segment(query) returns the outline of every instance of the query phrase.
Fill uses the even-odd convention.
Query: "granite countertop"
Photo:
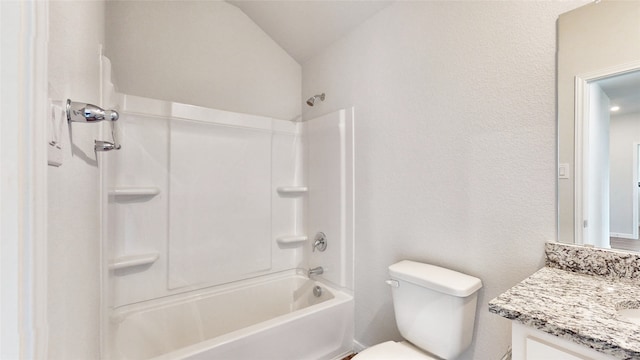
[[[615,310],[623,308],[635,308],[640,306],[640,282],[636,279],[619,279],[579,273],[551,267],[547,260],[547,266],[496,298],[489,302],[489,311],[504,317],[621,359],[640,359],[640,325],[621,319]]]

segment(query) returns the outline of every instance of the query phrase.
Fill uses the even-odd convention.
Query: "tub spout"
[[[309,269],[308,272],[308,277],[310,277],[313,275],[319,275],[323,274],[324,271],[322,267],[320,266],[317,267],[312,269]]]

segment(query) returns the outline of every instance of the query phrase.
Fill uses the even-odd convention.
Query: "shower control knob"
[[[315,252],[316,248],[320,251],[322,252],[326,250],[327,244],[326,236],[323,232],[319,232],[315,234],[313,246],[311,251]]]

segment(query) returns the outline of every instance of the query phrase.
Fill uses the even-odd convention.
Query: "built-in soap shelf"
[[[160,193],[160,189],[155,187],[116,187],[108,190],[109,196],[118,197],[150,197],[158,195]]]
[[[157,261],[159,257],[159,253],[155,252],[148,252],[150,253],[145,253],[133,255],[129,255],[117,257],[110,262],[108,266],[109,270],[115,270],[143,265],[152,264]]]
[[[277,192],[282,195],[301,195],[307,192],[308,192],[308,187],[304,186],[282,186],[277,188]]]
[[[308,240],[308,236],[304,235],[286,235],[288,236],[283,236],[276,238],[276,242],[281,245],[286,245],[290,246],[295,245],[299,245],[307,241]]]

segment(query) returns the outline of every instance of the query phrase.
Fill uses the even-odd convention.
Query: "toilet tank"
[[[390,277],[398,282],[392,288],[392,293],[396,320],[399,331],[404,338],[425,351],[444,359],[453,359],[466,350],[471,343],[473,334],[477,301],[477,292],[482,286],[481,280],[477,278],[448,269],[432,265],[405,260],[389,266]]]

